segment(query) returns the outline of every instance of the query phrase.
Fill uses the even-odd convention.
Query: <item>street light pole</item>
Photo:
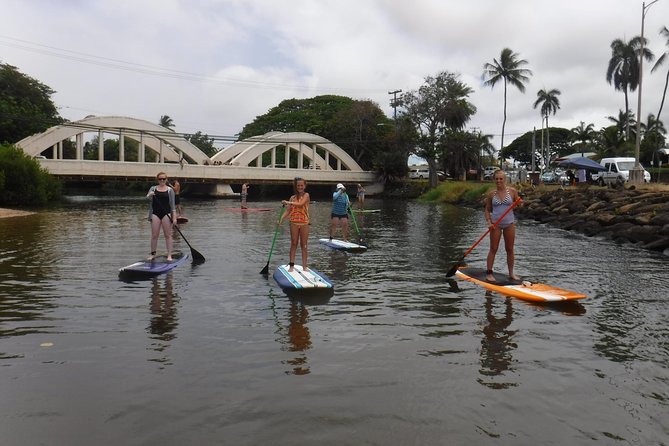
[[[635,164],[629,175],[629,182],[633,184],[641,184],[644,180],[644,171],[640,163],[640,145],[641,137],[640,126],[642,117],[641,114],[642,92],[643,67],[644,51],[644,25],[646,12],[651,6],[659,0],[654,0],[646,6],[645,2],[642,3],[641,32],[639,62],[639,74],[638,91],[637,114],[635,148]]]

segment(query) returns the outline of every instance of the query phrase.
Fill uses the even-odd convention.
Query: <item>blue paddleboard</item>
[[[333,289],[333,285],[328,277],[310,267],[306,272],[300,265],[295,265],[292,272],[288,271],[290,265],[280,265],[272,276],[277,283],[284,291],[297,290]]]
[[[135,278],[150,277],[165,273],[175,268],[186,261],[189,257],[188,254],[177,251],[172,254],[173,260],[168,262],[165,255],[156,256],[153,260],[143,260],[136,262],[119,269],[119,277],[124,278]]]
[[[363,252],[367,250],[366,246],[350,242],[335,239],[321,238],[319,242],[333,249],[350,252]]]

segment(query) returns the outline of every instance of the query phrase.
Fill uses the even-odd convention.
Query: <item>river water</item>
[[[481,210],[406,201],[368,199],[367,207],[381,210],[357,218],[369,250],[361,255],[331,251],[316,241],[327,234],[329,201],[313,202],[309,264],[330,276],[336,286],[333,296],[314,299],[288,298],[271,279],[258,274],[265,266],[280,207],[278,202],[252,202],[252,206],[273,208],[270,212],[242,213],[224,209],[239,204],[230,200],[185,202],[189,223],[181,226],[183,235],[207,260],[205,264],[183,266],[153,280],[130,282],[119,281],[117,269],[147,255],[149,231],[144,200],[75,197],[60,209],[0,221],[0,428],[2,445],[532,445],[669,445],[669,286],[666,257],[630,246],[573,234],[528,221],[519,222],[516,271],[527,278],[586,293],[590,298],[571,305],[536,305],[494,294],[463,281],[457,291],[446,283],[445,272],[486,230]],[[288,233],[281,228],[269,272],[288,259]],[[466,258],[470,265],[484,267],[487,239]],[[186,242],[177,235],[177,246],[189,252]],[[504,254],[500,252],[496,268],[503,270]]]

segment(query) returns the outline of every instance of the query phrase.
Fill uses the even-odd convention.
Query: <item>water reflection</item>
[[[173,273],[169,273],[162,277],[152,278],[150,309],[152,316],[147,331],[151,334],[150,339],[152,340],[151,349],[164,355],[159,358],[155,358],[150,360],[166,365],[171,364],[170,360],[165,353],[166,349],[170,346],[171,341],[176,338],[176,329],[178,326],[178,319],[176,305],[178,301],[178,297],[173,291]]]
[[[308,326],[309,318],[309,306],[327,304],[334,293],[329,289],[321,292],[299,293],[288,293],[289,303],[285,316],[280,317],[277,310],[277,303],[274,297],[270,292],[271,306],[277,328],[277,332],[280,336],[277,341],[282,344],[282,350],[296,354],[289,359],[283,360],[281,364],[286,364],[292,368],[285,371],[286,374],[305,375],[312,373],[309,366],[307,352],[312,346],[311,334]],[[283,321],[287,319],[287,324]]]
[[[485,377],[493,377],[502,374],[507,371],[513,370],[511,366],[513,360],[512,351],[518,345],[512,340],[518,330],[508,330],[513,320],[513,312],[512,299],[508,297],[502,300],[492,293],[487,292],[484,305],[487,324],[483,328],[483,338],[481,342],[481,368],[478,372]],[[478,382],[483,385],[495,389],[504,389],[518,385],[508,382],[499,383],[479,378]]]

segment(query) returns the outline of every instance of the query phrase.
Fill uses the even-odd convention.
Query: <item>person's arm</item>
[[[148,199],[152,199],[155,194],[155,190],[156,186],[151,186],[146,196]]]
[[[174,189],[170,188],[169,187],[168,192],[170,210],[172,215],[172,219],[171,220],[173,224],[177,224],[177,216],[175,200],[175,193]]]
[[[489,226],[493,224],[492,219],[491,211],[492,209],[492,195],[490,194],[489,193],[485,200],[485,206],[484,211],[486,222],[487,222]]]

